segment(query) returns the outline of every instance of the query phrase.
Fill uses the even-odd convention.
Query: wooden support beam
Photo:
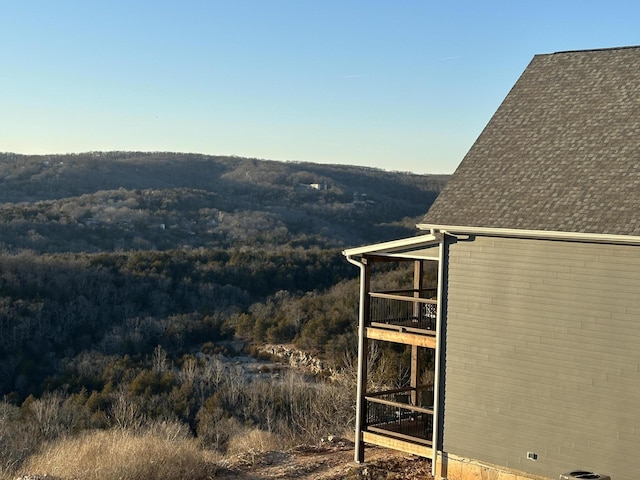
[[[368,327],[366,330],[366,338],[371,339],[418,346],[418,347],[431,348],[436,348],[436,339],[432,336],[428,336],[412,333]]]
[[[388,448],[423,457],[431,458],[433,454],[433,450],[430,446],[421,445],[410,442],[381,435],[370,432],[362,432],[362,438],[364,442],[386,448]]]

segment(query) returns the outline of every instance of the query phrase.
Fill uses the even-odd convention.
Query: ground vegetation
[[[445,183],[446,178],[362,168],[169,153],[93,152],[79,155],[26,156],[0,153],[0,478],[11,478],[20,472],[46,473],[61,478],[86,478],[92,464],[108,454],[122,459],[109,472],[102,470],[103,478],[207,478],[218,461],[257,448],[261,452],[316,444],[321,438],[349,433],[354,420],[354,365],[359,273],[340,255],[344,247],[415,234],[413,227]],[[370,377],[384,386],[402,377],[401,360],[407,352],[375,350],[377,370]],[[318,359],[320,369],[292,368],[262,346],[282,343]],[[169,472],[169,464],[144,464],[138,451],[166,451],[185,459]],[[410,281],[411,273],[385,266],[380,273],[388,287]],[[83,453],[76,464],[63,465],[62,459],[69,450]],[[119,443],[121,452],[105,448]]]

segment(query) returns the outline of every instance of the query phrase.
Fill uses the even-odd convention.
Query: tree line
[[[415,224],[445,184],[447,176],[420,175],[363,168],[183,154],[120,152],[93,152],[88,154],[36,156],[0,154],[0,248],[13,252],[25,249],[40,253],[91,252],[126,250],[168,250],[178,248],[231,248],[241,246],[285,245],[326,248],[343,247],[411,235]]]
[[[0,472],[13,473],[45,444],[99,429],[118,429],[141,433],[156,429],[177,431],[222,454],[231,451],[250,434],[268,435],[278,447],[316,441],[324,436],[342,434],[353,426],[354,404],[355,313],[357,304],[357,278],[343,279],[356,274],[336,250],[282,249],[278,251],[213,251],[121,252],[117,253],[36,255],[31,252],[0,255],[0,386],[3,400],[0,404]],[[274,359],[251,348],[267,341],[290,342],[314,352],[331,366],[333,374],[315,376],[274,364]],[[271,360],[253,373],[233,359],[249,353]]]
[[[0,476],[14,473],[41,445],[96,429],[120,429],[132,432],[179,432],[218,452],[229,452],[248,434],[265,435],[291,445],[350,430],[354,412],[353,398],[359,273],[340,254],[344,247],[414,234],[414,225],[445,183],[446,177],[416,175],[361,168],[155,152],[92,152],[78,155],[26,156],[0,153],[0,399]],[[269,363],[251,372],[240,361],[246,354],[276,362],[258,347],[267,343],[290,344],[323,360],[330,369],[314,376]],[[374,347],[370,379],[380,387],[392,388],[402,381],[409,352],[397,346]],[[411,285],[412,273],[383,264],[377,277],[387,289]],[[318,183],[328,187],[319,190],[309,186]]]
[[[280,292],[289,292],[293,295],[327,289],[353,273],[338,251],[283,248],[279,250],[207,250],[38,255],[28,252],[0,255],[0,394],[22,399],[29,394],[41,394],[46,388],[45,381],[61,383],[56,374],[60,358],[71,358],[78,353],[96,348],[104,354],[148,355],[155,346],[160,345],[176,355],[202,340],[215,341],[232,338],[241,319],[254,305]]]

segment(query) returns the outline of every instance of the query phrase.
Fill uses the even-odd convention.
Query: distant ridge
[[[448,179],[448,175],[420,175],[404,172],[391,172],[368,167],[265,160],[236,157],[164,152],[89,152],[80,154],[27,155],[0,153],[0,246],[12,251],[18,248],[29,248],[37,252],[98,251],[121,249],[163,249],[190,247],[221,247],[275,243],[341,247],[411,235],[420,216],[426,212]],[[323,185],[322,189],[303,186]]]

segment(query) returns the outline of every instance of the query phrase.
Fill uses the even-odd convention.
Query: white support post
[[[447,257],[446,234],[442,234],[439,249],[438,275],[437,282],[437,300],[436,323],[436,346],[435,351],[434,384],[433,426],[432,439],[432,461],[431,474],[436,479],[437,462],[438,452],[441,447],[438,440],[439,432],[439,419],[441,408],[440,402],[442,401],[440,376],[441,372],[442,330],[443,318],[442,316],[444,299],[444,288],[446,261]]]
[[[354,457],[355,462],[359,463],[364,462],[364,445],[362,432],[366,418],[366,402],[367,370],[368,344],[366,336],[366,325],[369,315],[369,299],[370,269],[365,258],[363,258],[360,264],[350,259],[351,263],[357,264],[361,269],[360,286],[359,321],[358,336],[358,368],[356,402],[355,448]]]

